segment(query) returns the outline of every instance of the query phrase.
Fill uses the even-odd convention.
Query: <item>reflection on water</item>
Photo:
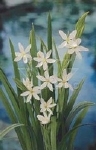
[[[42,10],[40,7],[40,3],[35,9],[34,7],[34,12],[32,12],[27,9],[27,11],[20,12],[20,8],[18,14],[16,10],[14,11],[13,9],[13,14],[10,10],[4,14],[2,14],[2,19],[3,23],[1,28],[0,33],[3,31],[3,29],[6,31],[4,36],[3,34],[4,38],[0,35],[0,53],[3,49],[3,55],[0,54],[0,64],[1,66],[5,71],[11,83],[13,83],[12,78],[13,78],[12,65],[9,45],[8,41],[10,37],[15,47],[16,51],[18,50],[17,43],[20,42],[26,47],[28,44],[28,38],[32,23],[34,23],[35,28],[36,30],[36,34],[42,37],[46,41],[45,37],[46,33],[47,25],[47,14],[50,9],[52,17],[53,35],[58,46],[61,42],[61,40],[59,37],[58,30],[61,29],[65,31],[65,32],[74,30],[74,25],[79,17],[80,16],[86,11],[91,11],[86,19],[86,27],[83,36],[83,40],[82,45],[89,48],[90,51],[87,53],[82,53],[83,59],[82,61],[76,59],[76,61],[73,68],[77,68],[76,74],[74,76],[73,81],[73,85],[77,84],[83,77],[87,77],[84,85],[79,96],[78,97],[77,102],[86,100],[89,101],[96,102],[96,56],[94,52],[96,53],[95,44],[96,46],[96,5],[92,5],[92,3],[89,5],[85,5],[82,3],[77,2],[79,3],[76,4],[72,3],[74,4],[66,3],[57,5],[57,4],[53,5],[53,2],[51,5],[47,5],[47,9],[48,11],[44,11],[44,5],[42,5]],[[96,138],[96,134],[95,127],[83,127],[83,128],[79,130],[77,137],[75,146],[80,147],[80,150],[88,150],[87,146],[94,142],[94,138]],[[86,117],[83,122],[85,123],[87,122],[96,123],[96,107],[91,107]],[[60,54],[61,58],[64,53],[62,49],[58,51],[60,51]],[[6,58],[6,56],[8,60],[4,59],[2,58]],[[2,104],[0,108],[3,108]],[[0,115],[0,118],[2,118],[2,115]],[[3,110],[1,109],[0,113]],[[24,10],[26,10],[25,7]]]

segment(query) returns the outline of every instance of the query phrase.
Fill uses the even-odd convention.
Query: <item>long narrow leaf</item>
[[[51,17],[49,12],[48,19],[48,31],[47,34],[48,32],[47,36],[49,36],[47,38],[48,50],[52,49],[52,31],[51,18]]]
[[[83,109],[87,107],[92,106],[95,104],[91,102],[82,102],[78,104],[77,103],[77,107],[76,105],[72,110],[71,112],[70,110],[70,113],[66,121],[66,127],[69,127],[71,124],[73,120],[79,112]]]
[[[9,126],[1,132],[0,133],[0,139],[1,141],[3,137],[9,132],[15,128],[23,125],[23,124],[16,123],[18,124],[13,124]]]
[[[56,117],[52,117],[51,124],[51,150],[56,150],[57,149],[56,146],[57,148],[56,144],[57,146],[56,139],[56,125],[57,127],[56,121]]]
[[[78,85],[77,87],[73,92],[71,97],[70,98],[66,108],[65,112],[66,118],[72,109],[76,100],[76,98],[77,98],[80,91],[84,82],[84,80],[81,80],[81,81]]]
[[[20,81],[20,75],[17,62],[14,61],[15,57],[15,52],[13,44],[11,40],[9,40],[11,52],[12,60],[13,65],[14,69],[14,74],[16,79],[17,77]]]
[[[76,24],[77,35],[76,36],[77,38],[81,37],[82,34],[84,30],[85,24],[85,19],[89,12],[86,12],[86,13],[82,15]]]
[[[51,17],[49,12],[48,17],[48,26],[47,35],[47,39],[48,51],[51,50],[52,50],[52,30]],[[53,75],[53,64],[49,64],[49,69],[50,67],[49,74],[49,75]],[[53,56],[52,57],[53,53],[52,53],[50,57],[52,58]]]
[[[3,90],[0,88],[0,96],[1,100],[7,111],[10,118],[13,123],[16,123],[17,122],[17,118],[15,112],[14,114],[14,110],[11,105]]]
[[[56,58],[57,62],[56,60],[58,67],[58,71],[57,69],[58,73],[58,77],[61,77],[62,72],[62,68],[60,59],[57,48],[54,40],[53,42],[53,44],[55,51]]]
[[[30,33],[30,38],[31,50],[30,51],[32,58],[37,56],[37,51],[36,38],[35,34],[34,25],[32,25],[32,29]],[[33,84],[36,85],[38,84],[38,81],[36,77],[37,72],[36,69],[35,65],[36,67],[36,63],[33,59],[32,62],[32,68],[33,80]]]
[[[82,121],[84,118],[88,110],[88,106],[87,108],[84,108],[80,113],[76,119],[73,125],[73,128],[80,125],[82,122]],[[72,150],[73,148],[74,143],[76,136],[77,133],[79,128],[77,128],[70,136],[68,142],[69,140],[68,149],[68,150]]]
[[[82,127],[87,126],[91,127],[89,126],[96,126],[96,124],[82,124],[80,125],[79,125],[71,129],[67,134],[63,136],[62,140],[59,145],[58,148],[58,150],[68,150],[67,147],[67,146],[68,142],[67,144],[68,139],[73,133],[76,129]]]
[[[6,93],[7,93],[10,100],[14,108],[14,111],[18,112],[17,113],[18,115],[19,111],[19,109],[16,99],[17,99],[16,92],[15,94],[14,90],[6,77],[3,71],[0,69],[0,79],[2,82],[6,91]]]

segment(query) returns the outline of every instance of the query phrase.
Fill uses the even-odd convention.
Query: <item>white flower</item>
[[[54,114],[53,113],[51,109],[52,108],[57,105],[54,103],[52,103],[52,96],[46,103],[43,98],[42,100],[41,98],[40,110],[41,108],[40,112],[46,112],[47,110],[50,114]]]
[[[38,120],[42,123],[40,124],[48,124],[50,122],[50,118],[51,114],[49,112],[48,116],[44,111],[43,115],[37,115]]]
[[[62,79],[60,78],[58,78],[59,83],[58,83],[57,87],[62,88],[60,87],[69,88],[72,90],[74,89],[72,87],[68,82],[73,75],[72,73],[68,73],[68,75],[65,68],[62,75]]]
[[[81,39],[76,39],[78,40],[71,41],[69,42],[68,49],[68,53],[71,54],[76,53],[76,57],[77,55],[79,59],[83,59],[82,58],[80,51],[88,51],[88,49],[82,46],[79,46],[80,42],[81,44]]]
[[[28,84],[28,88],[27,86],[28,90],[22,93],[21,96],[22,96],[26,97],[27,95],[27,99],[26,102],[30,102],[30,101],[32,97],[33,96],[36,100],[40,100],[39,96],[38,95],[40,92],[40,88],[38,86],[32,87],[31,88]],[[32,83],[32,85],[33,85],[33,84]]]
[[[63,44],[62,42],[60,46],[59,44],[59,48],[62,48],[67,46],[71,40],[74,40],[76,36],[77,32],[76,30],[72,31],[69,35],[67,35],[61,30],[59,30],[59,33],[63,40],[64,40]]]
[[[44,83],[41,85],[41,89],[45,89],[43,88],[48,87],[49,89],[49,90],[53,91],[53,87],[52,84],[56,83],[57,79],[55,76],[49,76],[49,75],[48,71],[45,71],[44,74],[44,76],[37,75],[39,76],[36,77]]]
[[[46,57],[43,52],[39,51],[37,54],[37,57],[34,57],[34,60],[38,62],[38,65],[35,67],[39,67],[43,66],[43,68],[45,71],[48,67],[47,63],[48,64],[49,63],[53,63],[57,60],[53,59],[50,59],[50,56],[52,52],[51,50],[47,52]]]
[[[24,61],[22,62],[27,63],[29,58],[30,61],[32,58],[30,54],[27,53],[30,52],[31,45],[28,45],[26,49],[24,51],[24,48],[22,44],[20,43],[18,43],[18,45],[20,52],[15,52],[16,59],[15,57],[14,61],[16,61],[16,62],[21,60],[22,58],[23,60]]]
[[[26,88],[30,89],[33,85],[32,81],[30,81],[28,77],[25,79],[23,77],[23,84],[24,84]]]

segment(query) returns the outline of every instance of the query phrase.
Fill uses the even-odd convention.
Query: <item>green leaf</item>
[[[71,55],[67,53],[64,55],[64,56],[62,64],[62,71],[68,67],[69,63],[71,60],[70,59]],[[70,69],[70,68],[69,67],[69,69]]]
[[[76,24],[76,28],[77,32],[76,36],[77,38],[81,37],[82,34],[84,30],[85,26],[85,19],[89,12],[87,12],[83,14],[80,18]]]
[[[37,129],[36,124],[35,117],[33,109],[33,106],[29,103],[27,103],[27,108],[31,119],[31,123],[34,131],[37,136],[37,132],[36,127]]]
[[[58,150],[69,150],[67,148],[68,144],[67,141],[68,143],[68,138],[73,134],[76,129],[84,126],[90,126],[88,127],[92,126],[96,126],[96,124],[82,124],[80,125],[79,125],[73,128],[69,131],[68,131],[66,135],[63,136],[62,140],[59,145],[58,148]]]
[[[71,124],[73,120],[81,110],[87,107],[92,106],[95,104],[91,102],[82,102],[77,105],[71,110],[69,115],[68,115],[65,125],[66,123],[66,127],[69,127]]]
[[[48,19],[48,30],[47,34],[48,32],[47,36],[48,35],[47,39],[48,47],[48,51],[52,49],[52,31],[51,18],[50,13],[49,12]]]
[[[70,112],[72,109],[76,100],[76,98],[77,98],[79,93],[81,89],[83,84],[84,84],[84,80],[85,79],[81,80],[82,81],[78,84],[76,90],[75,88],[70,98],[65,111],[65,116],[67,117]]]
[[[47,39],[48,51],[51,50],[52,50],[52,30],[51,17],[49,12],[48,17],[48,26],[47,35]],[[49,74],[50,76],[53,75],[53,64],[50,64],[48,65],[50,69],[49,71]],[[52,55],[54,54],[51,54],[50,58],[54,58],[53,57]]]
[[[24,85],[19,79],[15,78],[14,80],[18,88],[23,91],[27,89],[26,88]]]
[[[6,111],[7,111],[9,116],[12,123],[14,123],[18,122],[18,117],[17,119],[16,113],[15,113],[13,108],[9,101],[9,100],[6,96],[2,89],[0,89],[0,97],[6,109]],[[26,150],[25,142],[23,138],[23,134],[22,134],[20,129],[18,128],[19,129],[15,129],[18,136],[18,137],[23,149],[25,148],[25,150]]]
[[[35,34],[34,25],[32,25],[32,29],[30,33],[30,38],[31,50],[30,51],[32,58],[35,57],[37,57],[37,51],[36,38]],[[36,77],[37,73],[38,73],[36,69],[36,63],[33,59],[32,61],[32,68],[33,82],[34,86],[38,84],[38,79]]]
[[[15,57],[15,52],[14,47],[11,40],[9,40],[11,52],[12,59],[14,70],[14,74],[16,79],[17,77],[20,81],[20,75],[17,62],[14,61]]]
[[[1,141],[3,137],[9,132],[13,129],[20,126],[23,126],[25,124],[20,124],[19,123],[11,125],[5,129],[1,132],[0,133],[0,139]]]
[[[19,69],[17,62],[14,61],[15,57],[15,52],[14,47],[11,41],[12,40],[9,40],[11,52],[12,60],[14,71],[15,78],[18,80],[20,80],[20,73],[18,67]],[[21,91],[19,87],[17,86],[16,85],[18,98],[16,99],[15,99],[20,107],[21,107],[23,113],[25,113],[25,109],[23,99],[23,97],[20,97]],[[19,100],[20,99],[22,100]]]
[[[12,107],[10,103],[8,98],[6,96],[3,90],[0,88],[0,97],[2,102],[6,109],[11,121],[14,123],[17,122],[17,118],[13,108]]]
[[[50,128],[49,128],[45,126],[42,127],[43,140],[45,147],[44,145],[45,149],[46,150],[51,150],[51,146],[50,135]]]
[[[68,66],[67,65],[68,71],[67,69],[68,73],[71,72],[75,59],[76,55],[75,53],[71,55],[70,56],[70,60]]]
[[[56,150],[57,149],[56,146],[57,145],[56,140],[56,127],[57,129],[56,117],[52,117],[51,122],[51,150]]]
[[[30,52],[32,57],[36,57],[37,53],[37,50],[36,39],[34,26],[32,23],[32,30],[30,32],[30,40],[31,48]]]
[[[82,122],[82,121],[84,118],[87,112],[89,107],[85,108],[84,108],[77,117],[73,125],[73,128],[80,125]],[[73,145],[77,134],[79,128],[78,128],[75,130],[74,131],[70,136],[68,141],[69,145],[68,146],[68,150],[72,150],[73,149]]]
[[[54,39],[53,41],[53,45],[55,50],[56,60],[58,67],[58,77],[61,77],[62,73],[62,68],[60,59],[56,45]]]
[[[0,69],[0,79],[3,84],[7,94],[14,108],[14,111],[17,113],[15,114],[19,114],[19,107],[17,101],[18,98],[14,90],[8,80],[2,69]]]
[[[46,45],[42,39],[39,40],[41,40],[41,44],[43,48],[43,53],[44,51],[45,49],[45,52],[48,52],[48,49]],[[42,49],[41,50],[42,52]]]

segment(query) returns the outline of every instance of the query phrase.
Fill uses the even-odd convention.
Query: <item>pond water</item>
[[[6,11],[6,12],[1,14],[1,18],[0,16],[2,22],[0,30],[0,65],[5,71],[11,83],[13,84],[12,79],[13,78],[12,65],[9,44],[9,38],[11,39],[13,43],[16,50],[17,52],[18,48],[18,45],[17,47],[18,42],[20,42],[26,47],[28,44],[28,39],[29,33],[31,29],[32,23],[34,24],[36,32],[36,34],[42,37],[46,41],[47,19],[48,12],[50,11],[51,13],[52,18],[53,36],[58,46],[61,42],[61,38],[59,37],[58,30],[61,29],[65,32],[74,30],[75,26],[74,26],[79,17],[85,12],[89,10],[89,14],[86,19],[86,23],[84,33],[82,37],[82,45],[89,48],[89,52],[85,53],[86,52],[82,53],[83,58],[82,61],[77,59],[76,60],[74,66],[76,70],[75,76],[74,77],[72,81],[74,87],[83,77],[86,77],[86,80],[80,94],[79,95],[77,101],[77,103],[81,101],[89,101],[96,102],[96,4],[91,4],[93,3],[88,4],[79,2],[77,3],[63,3],[65,4],[58,3],[60,4],[54,3],[56,4],[49,2],[51,3],[42,4],[44,3],[39,3],[34,7],[29,5],[29,6],[22,8],[22,5],[19,9],[18,7],[14,9]],[[76,140],[75,147],[80,147],[76,150],[87,150],[89,145],[95,142],[96,140],[96,128],[94,127],[81,127],[83,128],[79,130]],[[96,106],[90,108],[88,113],[85,118],[83,122],[86,123],[96,123]],[[9,119],[5,110],[2,104],[0,106],[0,118],[8,123]],[[61,48],[60,53],[61,58],[64,53],[64,52]]]

